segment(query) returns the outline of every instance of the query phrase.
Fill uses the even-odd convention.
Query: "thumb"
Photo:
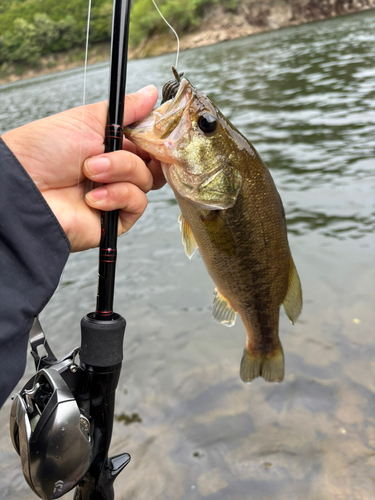
[[[158,91],[154,85],[149,85],[132,94],[126,95],[125,99],[124,122],[124,126],[131,124],[144,118],[151,112],[156,103],[158,96]]]

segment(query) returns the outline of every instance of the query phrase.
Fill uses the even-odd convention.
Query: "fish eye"
[[[202,115],[201,115],[198,120],[198,125],[201,130],[205,133],[210,133],[215,131],[217,127],[217,121],[215,117],[211,114],[210,113],[206,113]]]

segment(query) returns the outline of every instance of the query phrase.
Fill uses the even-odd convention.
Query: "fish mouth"
[[[168,149],[176,144],[186,132],[190,123],[188,108],[193,98],[193,90],[189,81],[182,77],[176,96],[153,110],[149,116],[142,120],[124,128],[124,132],[126,137],[146,151],[154,155],[158,160],[167,162],[170,157],[167,153]]]

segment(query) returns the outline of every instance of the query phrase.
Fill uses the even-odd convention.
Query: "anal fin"
[[[214,298],[212,314],[215,321],[225,326],[230,327],[235,324],[236,316],[236,312],[233,310],[228,301],[216,288],[214,294]]]
[[[178,220],[180,227],[181,233],[181,237],[185,252],[188,258],[191,259],[197,249],[197,245],[193,234],[189,224],[181,213],[180,214]]]
[[[281,382],[284,377],[284,357],[281,343],[279,343],[278,349],[272,353],[266,354],[254,354],[250,352],[245,348],[241,362],[240,371],[240,377],[245,382],[250,382],[257,377],[262,376],[266,381],[273,382]]]

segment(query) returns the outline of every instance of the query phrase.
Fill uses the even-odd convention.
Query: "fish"
[[[246,341],[240,366],[240,378],[247,383],[260,376],[270,382],[281,382],[284,377],[284,355],[279,336],[279,316],[281,303],[292,324],[298,318],[302,309],[302,292],[300,280],[289,248],[284,208],[270,172],[254,147],[246,138],[219,110],[207,96],[174,70],[176,85],[165,84],[164,102],[152,111],[148,117],[125,128],[126,137],[161,162],[163,173],[176,198],[181,211],[179,219],[182,241],[186,254],[190,259],[197,249],[215,285],[212,315],[216,321],[226,326],[233,326],[238,313],[246,329]]]

